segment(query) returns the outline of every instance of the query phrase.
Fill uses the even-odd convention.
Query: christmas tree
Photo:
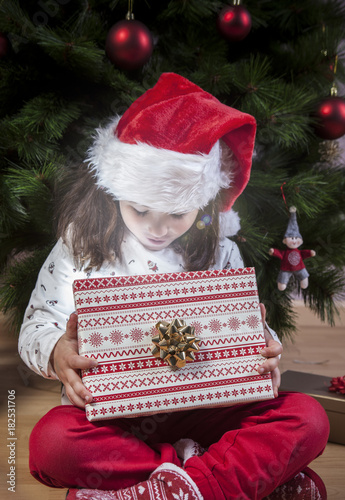
[[[0,3],[0,103],[1,109],[0,258],[1,274],[0,307],[10,318],[16,329],[20,324],[39,270],[55,241],[55,204],[83,160],[94,129],[115,114],[122,114],[133,101],[155,84],[162,72],[179,73],[214,95],[222,102],[255,116],[258,126],[255,155],[250,183],[235,205],[241,219],[241,230],[235,238],[247,265],[256,267],[260,298],[266,306],[270,325],[281,335],[291,335],[295,329],[292,297],[296,291],[301,293],[306,304],[331,325],[337,313],[337,302],[344,290],[345,242],[345,188],[343,163],[336,139],[344,133],[343,100],[334,95],[344,76],[344,69],[339,48],[345,25],[345,8],[336,0],[293,1],[248,0],[245,6],[214,0],[163,1],[149,0],[41,0],[11,0]],[[317,256],[305,262],[310,275],[308,288],[301,290],[299,282],[292,278],[284,292],[277,289],[279,261],[268,254],[271,247],[281,248],[290,204],[297,208],[298,221],[305,248],[315,249]],[[139,46],[123,48],[118,26],[113,28],[119,21],[130,35],[136,37]],[[327,110],[335,104],[337,114],[336,123],[327,121]],[[324,98],[329,108],[319,112]]]

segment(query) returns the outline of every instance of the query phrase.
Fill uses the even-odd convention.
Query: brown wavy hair
[[[121,216],[118,202],[112,196],[96,185],[94,177],[85,165],[81,165],[66,181],[63,188],[64,192],[58,205],[58,215],[57,236],[62,238],[71,249],[77,267],[87,270],[100,268],[104,262],[121,261],[122,257],[120,249],[124,233],[125,226]],[[175,251],[183,256],[186,271],[207,270],[215,261],[215,256],[219,240],[219,199],[217,198],[207,205],[204,210],[200,210],[195,222],[189,230],[172,244]],[[197,222],[202,220],[203,215],[207,216],[207,224],[201,224],[202,229],[198,228]]]

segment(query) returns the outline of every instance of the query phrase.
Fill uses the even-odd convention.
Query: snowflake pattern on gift
[[[272,397],[272,389],[267,376],[260,376],[256,371],[258,352],[264,342],[260,327],[261,321],[253,273],[234,270],[229,273],[222,271],[199,272],[190,284],[188,274],[167,274],[167,283],[153,271],[146,276],[122,277],[117,279],[116,284],[108,277],[101,280],[81,281],[78,306],[81,312],[86,354],[96,356],[101,352],[100,365],[83,375],[90,391],[95,393],[95,402],[85,410],[90,421],[121,416],[131,417],[164,411],[173,411],[188,408],[225,404]],[[171,322],[175,317],[183,319],[194,328],[195,335],[201,338],[200,346],[201,352],[195,353],[196,363],[188,363],[186,370],[174,372],[160,360],[151,355],[151,338],[158,333],[154,325],[161,319]],[[105,313],[100,317],[93,313],[101,311],[97,300],[102,294],[106,298],[101,305]],[[116,294],[116,304],[110,308],[108,298]],[[90,296],[93,303],[85,304]],[[242,293],[244,282],[247,286]]]
[[[135,342],[139,342],[143,340],[144,334],[143,330],[139,328],[135,328],[130,331],[130,338]]]
[[[103,341],[102,335],[99,333],[95,332],[90,335],[89,340],[90,344],[94,347],[98,347],[102,345]]]
[[[109,337],[110,341],[114,344],[121,344],[123,341],[123,337],[122,333],[118,330],[113,330],[115,331],[110,332]]]
[[[249,327],[253,329],[257,328],[258,327],[260,322],[257,316],[253,315],[249,315],[246,321],[248,326]]]
[[[148,331],[145,334],[145,336],[149,336],[152,337],[158,334],[158,331],[155,326],[151,326],[153,327]]]
[[[241,324],[240,325],[240,321],[237,317],[233,317],[228,320],[228,326],[229,326],[231,330],[236,331],[240,328]]]
[[[212,319],[209,324],[209,328],[212,332],[213,333],[219,333],[222,329],[222,324],[219,320],[213,319]]]
[[[192,322],[191,325],[195,330],[195,335],[198,336],[202,334],[203,328],[202,324],[199,322]]]

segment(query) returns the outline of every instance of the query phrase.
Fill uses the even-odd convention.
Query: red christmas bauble
[[[241,41],[247,36],[251,29],[252,24],[250,15],[247,9],[241,5],[234,5],[232,6],[227,6],[222,9],[218,17],[218,28],[222,35],[227,39],[231,41]]]
[[[345,100],[340,97],[331,96],[324,99],[318,104],[313,116],[317,119],[317,123],[314,127],[316,135],[323,139],[334,140],[339,138],[345,134]]]
[[[139,21],[135,20],[124,20],[115,24],[110,30],[107,36],[105,50],[110,61],[115,65],[121,69],[132,70],[142,67],[149,59],[153,50],[153,41],[151,33],[145,25]]]
[[[7,36],[0,32],[0,59],[1,59],[7,56],[8,52],[9,52],[10,44],[8,39]]]

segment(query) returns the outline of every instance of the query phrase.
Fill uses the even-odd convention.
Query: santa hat
[[[97,184],[114,196],[115,199],[131,201],[158,211],[168,213],[183,213],[198,208],[203,208],[221,191],[222,211],[228,211],[249,180],[256,126],[254,117],[225,105],[193,83],[175,73],[164,73],[155,86],[146,92],[132,104],[122,117],[118,117],[105,128],[98,129],[87,160],[96,177]]]
[[[290,212],[290,216],[287,228],[285,233],[284,238],[302,238],[301,233],[300,235],[299,227],[297,222],[296,207],[292,206],[289,209]]]

